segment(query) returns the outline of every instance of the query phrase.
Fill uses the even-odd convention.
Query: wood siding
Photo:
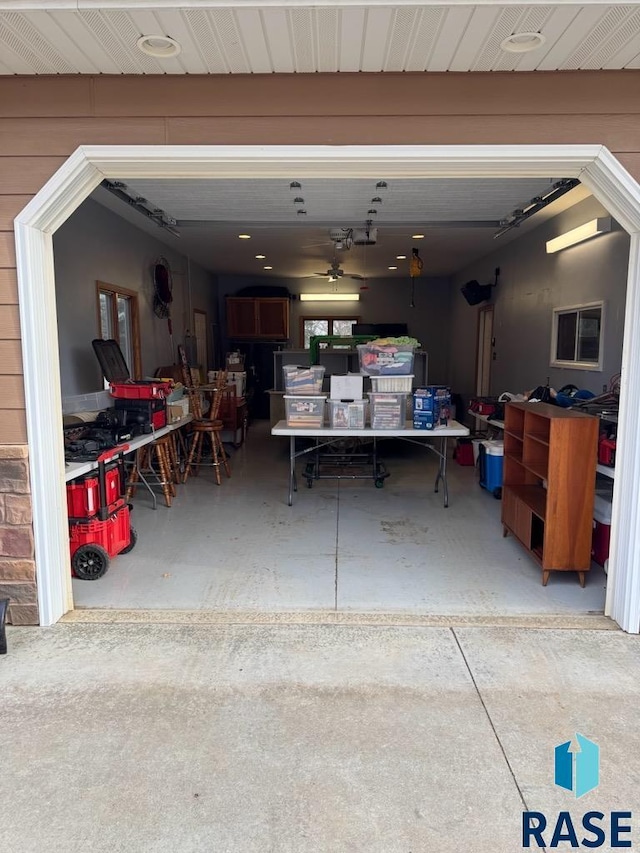
[[[35,624],[38,620],[28,469],[28,459],[13,219],[73,151],[82,144],[486,144],[594,143],[606,145],[639,180],[640,174],[640,71],[618,72],[454,74],[342,74],[151,77],[142,76],[0,77],[0,476],[0,593],[11,598],[9,617],[15,624]]]
[[[179,76],[0,77],[0,387],[0,445],[26,443],[12,220],[79,144],[419,144],[595,143],[607,145],[639,180],[640,176],[640,71],[597,72],[468,74],[359,74]]]

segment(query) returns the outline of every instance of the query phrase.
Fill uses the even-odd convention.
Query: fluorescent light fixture
[[[240,239],[250,239],[251,237],[251,235],[247,234],[239,234],[238,237]]]
[[[355,302],[360,300],[360,293],[303,293],[299,295],[302,302],[316,301],[329,302],[333,301],[338,302]]]
[[[607,217],[594,219],[551,240],[546,243],[546,253],[554,253],[568,247],[592,238],[601,234],[611,231],[611,218]]]
[[[425,234],[413,234],[412,237],[412,239],[424,239]]]
[[[257,259],[266,259],[266,256],[263,254],[258,254],[254,257]]]

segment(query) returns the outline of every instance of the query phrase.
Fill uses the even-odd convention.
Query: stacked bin
[[[287,425],[293,427],[304,427],[315,428],[324,426],[324,419],[326,395],[321,394],[325,370],[324,366],[299,367],[294,365],[283,365],[285,392],[284,396]]]

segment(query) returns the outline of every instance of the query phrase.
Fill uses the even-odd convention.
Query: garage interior
[[[274,351],[304,349],[304,334],[323,320],[331,333],[356,319],[361,324],[405,324],[427,354],[427,383],[450,386],[456,397],[456,420],[499,437],[500,431],[467,413],[472,397],[522,392],[547,383],[556,389],[571,384],[599,395],[620,370],[629,238],[614,221],[608,233],[555,254],[545,252],[546,241],[608,213],[580,184],[548,204],[539,203],[563,178],[534,179],[312,180],[290,180],[125,180],[102,185],[54,235],[54,246],[63,410],[67,419],[110,403],[90,341],[101,334],[100,293],[136,297],[140,347],[123,334],[142,379],[177,361],[177,344],[185,345],[205,382],[208,371],[224,367],[227,352],[238,350],[246,356],[248,429],[243,441],[233,430],[224,436],[232,474],[217,486],[210,467],[178,486],[170,508],[158,490],[155,511],[149,493],[139,487],[132,501],[137,548],[114,559],[107,573],[96,581],[72,580],[75,607],[271,611],[333,610],[454,615],[602,613],[607,576],[595,561],[581,590],[573,572],[556,572],[543,588],[539,568],[512,537],[502,537],[501,502],[479,486],[477,468],[449,462],[450,507],[432,489],[438,465],[428,453],[387,440],[380,448],[390,475],[382,490],[365,480],[320,481],[298,491],[292,507],[287,506],[288,449],[286,440],[270,435],[270,426],[278,416]],[[550,367],[553,309],[588,305],[604,302],[601,371]],[[230,338],[226,298],[287,288],[289,333],[286,339]],[[165,258],[171,271],[173,340],[166,319],[154,314],[152,269],[158,258]],[[495,270],[501,270],[489,300],[470,306],[459,290],[466,282],[495,283]],[[492,321],[488,374],[478,375],[479,322]],[[424,265],[419,276],[411,279],[408,262],[416,248]],[[600,473],[595,486],[604,492],[614,481]],[[329,301],[303,302],[300,295],[321,293]],[[357,302],[332,301],[331,295],[358,295]]]

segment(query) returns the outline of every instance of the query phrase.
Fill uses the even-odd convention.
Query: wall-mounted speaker
[[[493,285],[490,284],[482,285],[476,280],[471,280],[464,285],[461,289],[461,292],[468,304],[472,306],[488,300],[491,298],[491,292]]]

